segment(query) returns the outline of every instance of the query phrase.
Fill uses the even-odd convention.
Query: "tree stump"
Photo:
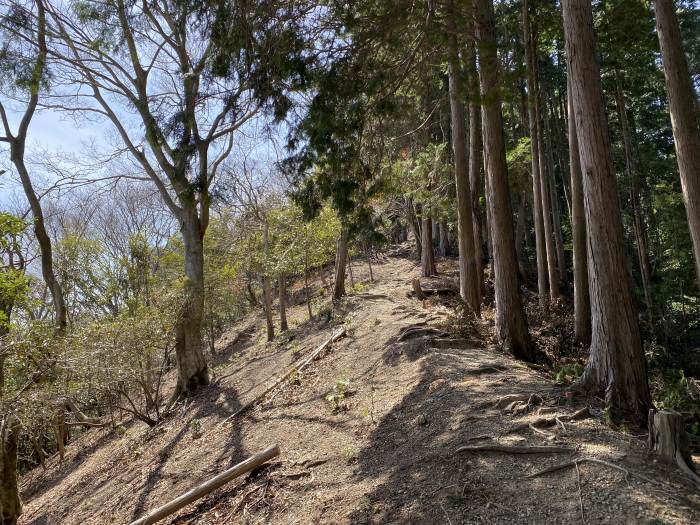
[[[414,295],[418,300],[425,300],[426,296],[423,291],[421,286],[420,281],[417,277],[412,280],[412,284]]]
[[[648,423],[649,434],[648,441],[649,450],[657,454],[662,462],[670,464],[675,464],[697,484],[700,485],[700,477],[694,472],[682,415],[672,410],[665,410],[657,411],[652,408],[649,412]]]

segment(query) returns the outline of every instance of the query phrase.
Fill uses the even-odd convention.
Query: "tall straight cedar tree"
[[[646,366],[627,267],[620,209],[607,122],[604,107],[599,65],[597,61],[591,2],[587,0],[562,0],[568,67],[581,164],[585,212],[588,235],[588,267],[591,308],[592,332],[589,360],[579,385],[588,390],[604,392],[606,401],[616,416],[622,414],[640,422],[646,419],[651,400],[647,379]]]
[[[459,265],[460,295],[478,316],[480,313],[480,286],[478,280],[478,271],[474,238],[472,189],[470,187],[464,104],[462,103],[463,88],[460,70],[460,58],[457,44],[454,3],[450,2],[450,15],[447,21],[448,27],[448,64],[449,96],[451,112],[452,144],[454,156],[455,188],[456,186]]]
[[[696,96],[690,76],[687,61],[682,46],[681,36],[673,0],[656,0],[656,22],[667,88],[673,133],[682,188],[694,250],[697,276],[700,284],[700,137],[698,125],[698,113]]]
[[[517,265],[512,218],[512,211],[507,176],[506,156],[503,132],[495,25],[492,0],[475,0],[476,36],[480,68],[479,72],[482,102],[482,127],[486,172],[488,219],[490,223],[495,286],[496,312],[496,334],[500,344],[515,356],[528,361],[535,361],[538,357],[537,351],[531,339],[523,306],[519,294]]]
[[[532,43],[532,33],[530,25],[528,4],[528,0],[523,0],[523,24],[527,77],[527,98],[531,153],[531,170],[533,190],[533,218],[535,234],[539,302],[543,307],[548,303],[549,287],[545,241],[544,224],[541,191],[541,182],[539,158],[538,124],[536,108],[536,81],[534,47]]]

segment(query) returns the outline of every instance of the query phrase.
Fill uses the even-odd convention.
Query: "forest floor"
[[[647,454],[643,430],[616,432],[604,424],[599,401],[564,397],[565,388],[554,383],[551,373],[531,369],[489,345],[493,312],[487,310],[471,336],[401,337],[402,330],[415,325],[448,331],[460,321],[452,301],[435,298],[421,301],[406,296],[420,269],[398,248],[375,264],[375,282],[369,284],[366,266],[354,268],[355,280],[364,282],[330,314],[309,323],[304,303],[290,308],[290,333],[266,344],[263,319],[249,317],[227,331],[216,344],[212,385],[180,405],[155,429],[137,422],[127,424],[124,432],[94,428],[70,442],[62,465],[52,457],[45,472],[37,469],[23,477],[24,525],[126,524],[248,456],[277,443],[282,454],[263,468],[235,480],[162,522],[170,524],[429,524],[670,523],[700,523],[700,492],[673,467],[662,466]],[[238,408],[264,390],[275,378],[326,340],[341,323],[349,334],[245,415],[226,421]],[[517,454],[481,451],[455,452],[460,445],[493,445],[564,445],[573,449],[570,453]],[[526,425],[538,418],[568,415],[588,404],[593,417],[569,421],[538,431]],[[539,394],[521,415],[495,406],[501,397],[513,394]],[[532,479],[525,476],[559,463],[582,457],[595,457],[621,468],[590,462]],[[456,262],[447,259],[439,264],[440,279],[421,279],[423,286],[456,286]],[[248,328],[249,336],[231,344],[237,333]],[[335,403],[326,397],[335,390]]]

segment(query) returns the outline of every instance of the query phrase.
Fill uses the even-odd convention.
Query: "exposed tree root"
[[[513,427],[506,433],[515,433],[529,428],[536,432],[549,435],[547,432],[541,431],[543,427],[548,427],[558,425],[562,426],[564,431],[566,431],[566,427],[564,425],[563,421],[574,421],[584,419],[592,416],[587,406],[581,409],[573,413],[560,416],[545,417],[541,417],[529,423],[524,423]]]
[[[426,336],[443,337],[447,337],[449,334],[441,330],[432,327],[424,326],[411,326],[406,329],[402,331],[397,339],[397,342],[401,342],[410,339],[418,337]]]
[[[455,454],[462,452],[497,452],[517,454],[531,454],[554,453],[571,453],[575,452],[575,449],[570,447],[548,446],[516,446],[494,445],[463,445],[455,450]]]

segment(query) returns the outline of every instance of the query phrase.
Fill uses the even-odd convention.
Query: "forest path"
[[[538,417],[539,406],[519,416],[494,407],[499,399],[509,394],[541,394],[548,416],[569,414],[584,405],[584,399],[567,406],[547,374],[533,370],[488,346],[481,338],[427,337],[400,338],[407,327],[418,325],[443,330],[454,321],[453,307],[433,298],[423,302],[406,296],[419,272],[416,263],[398,251],[375,265],[376,282],[368,284],[366,267],[355,267],[355,279],[365,283],[340,304],[329,323],[307,322],[305,305],[290,307],[291,339],[265,344],[263,322],[257,320],[250,337],[231,345],[232,336],[252,324],[250,318],[222,336],[214,360],[214,383],[153,430],[134,423],[123,436],[103,430],[90,432],[73,443],[62,467],[52,460],[47,474],[36,471],[24,479],[26,506],[21,525],[124,523],[169,500],[230,465],[277,442],[282,455],[264,469],[226,485],[162,523],[179,524],[313,524],[606,523],[697,523],[700,497],[674,469],[659,466],[646,456],[644,441],[609,429],[596,417],[546,429],[547,436],[525,426]],[[528,474],[569,459],[571,454],[454,453],[460,445],[494,445],[565,445],[576,449],[574,457],[595,456],[656,481],[652,483],[597,464],[581,464],[579,471],[567,469],[535,479],[525,479]],[[229,415],[269,386],[271,379],[311,352],[342,322],[349,333],[303,372],[244,415],[227,422]],[[440,279],[421,280],[424,286],[455,284],[455,262],[450,260],[439,263]],[[485,310],[482,331],[487,332],[492,311]],[[336,388],[335,404],[326,398]]]

